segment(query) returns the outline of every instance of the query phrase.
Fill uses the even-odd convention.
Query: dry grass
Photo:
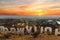
[[[33,36],[31,35],[18,36],[18,35],[11,36],[9,39],[6,39],[6,40],[60,40],[60,36],[48,35],[47,34],[41,34],[41,35],[38,35],[38,37],[37,38],[33,38]],[[5,40],[5,39],[4,40]]]

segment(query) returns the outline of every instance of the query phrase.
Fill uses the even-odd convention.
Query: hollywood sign
[[[25,32],[27,32],[28,34],[35,33],[35,32],[38,32],[38,29],[40,34],[42,34],[44,32],[44,33],[47,33],[49,31],[49,34],[52,34],[53,33],[53,28],[50,27],[42,27],[42,26],[39,26],[39,27],[35,26],[32,27],[32,26],[29,26],[27,25],[26,27],[22,27],[22,28],[12,28],[12,27],[8,29],[7,27],[4,27],[4,26],[0,26],[0,32],[3,32],[3,33],[8,33],[9,31],[10,33],[16,33],[17,32],[18,34],[24,35]],[[60,29],[57,28],[55,28],[55,30],[54,30],[54,35],[59,35],[60,34],[60,31],[59,31]],[[32,32],[34,30],[34,32]],[[11,29],[9,30],[9,29]],[[32,29],[34,29],[32,30]]]

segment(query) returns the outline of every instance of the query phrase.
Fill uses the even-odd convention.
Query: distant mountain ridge
[[[35,19],[60,19],[60,16],[24,16],[12,15],[2,15],[1,14],[0,19],[17,19],[24,18]]]

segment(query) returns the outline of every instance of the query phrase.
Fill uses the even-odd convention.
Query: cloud
[[[38,10],[45,9],[49,9],[60,8],[60,7],[59,3],[50,3],[46,4],[32,4],[28,5],[20,6],[20,9],[25,10],[23,9],[28,10]]]
[[[54,11],[54,10],[58,10],[56,13],[59,13],[60,13],[59,11],[60,9],[60,0],[0,0],[0,11],[3,12],[7,12],[8,10],[8,14],[10,12],[11,13],[15,12],[13,13],[17,12],[16,13],[18,12],[18,14],[21,13],[25,14],[24,13],[30,14],[29,13],[29,12],[32,13],[36,13],[34,12],[38,13],[40,12],[41,13],[43,12],[41,11],[46,11],[47,12],[48,10],[48,14],[50,11],[51,13],[55,13]],[[52,11],[53,11],[53,12],[52,12]]]

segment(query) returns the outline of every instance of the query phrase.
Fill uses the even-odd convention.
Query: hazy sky
[[[60,0],[0,0],[0,11],[4,12],[5,11],[20,11],[23,7],[23,9],[32,10],[38,10],[47,8],[48,10],[48,8],[51,9],[55,10],[59,10],[60,6]]]
[[[23,5],[36,4],[45,4],[42,6],[47,5],[47,7],[58,8],[60,8],[60,0],[0,0],[0,8],[4,8],[8,7],[9,8],[14,8],[12,9],[17,8],[20,6]],[[50,3],[50,7],[49,5]],[[53,7],[52,5],[53,3]]]

